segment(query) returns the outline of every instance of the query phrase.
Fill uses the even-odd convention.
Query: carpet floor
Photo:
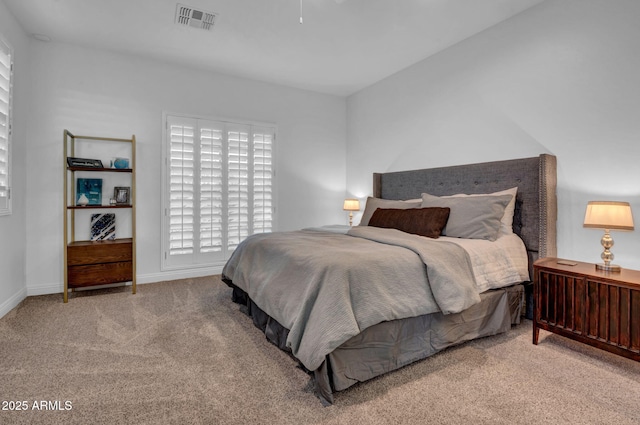
[[[322,407],[309,378],[289,355],[272,346],[230,299],[230,290],[217,276],[140,285],[136,295],[132,295],[129,287],[100,290],[73,294],[65,305],[60,294],[30,297],[0,320],[0,424],[363,424],[640,424],[640,363],[589,347],[543,331],[538,347],[531,344],[531,321],[525,320],[506,334],[481,339],[454,347],[429,358],[336,394],[334,406]]]

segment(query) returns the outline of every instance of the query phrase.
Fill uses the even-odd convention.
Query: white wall
[[[161,273],[161,181],[162,111],[209,117],[223,117],[274,123],[278,126],[276,176],[278,187],[276,213],[279,230],[286,230],[336,222],[345,219],[341,208],[346,177],[346,103],[345,99],[206,72],[104,51],[96,51],[64,44],[34,42],[32,54],[32,95],[30,102],[27,160],[29,167],[27,186],[27,285],[29,294],[62,292],[62,254],[62,136],[64,128],[76,134],[116,137],[129,137],[135,133],[137,141],[137,193],[138,281],[142,283],[212,272],[198,269],[193,273]]]
[[[640,78],[640,2],[636,0],[548,0],[543,3],[376,84],[350,97],[347,103],[348,123],[347,184],[349,192],[362,197],[371,192],[371,173],[535,156],[541,153],[555,154],[558,160],[558,256],[591,262],[599,261],[601,231],[581,227],[588,200],[620,200],[631,202],[637,228],[636,232],[613,232],[615,261],[624,267],[640,269]]]
[[[278,124],[278,192],[277,219],[281,230],[345,221],[340,207],[344,194],[345,174],[350,194],[362,197],[371,192],[371,172],[397,170],[532,156],[547,152],[558,156],[559,198],[559,256],[595,262],[600,254],[600,231],[581,228],[587,200],[614,199],[631,201],[638,221],[640,206],[640,145],[637,140],[640,134],[640,30],[634,18],[640,15],[640,2],[629,0],[550,0],[350,97],[345,105],[344,99],[205,72],[120,54],[28,40],[0,0],[0,30],[16,48],[16,72],[13,163],[14,171],[14,215],[0,218],[0,310],[23,298],[26,284],[29,295],[62,291],[62,130],[66,128],[77,133],[128,137],[135,133],[138,140],[138,238],[138,274],[141,282],[180,277],[160,272],[160,169],[163,111],[271,122]],[[640,268],[640,259],[634,255],[640,246],[637,232],[614,233],[616,262],[626,267]]]
[[[0,216],[0,318],[19,303],[26,296],[25,259],[25,246],[26,218],[25,200],[26,178],[25,162],[26,156],[26,141],[27,103],[29,84],[28,78],[29,56],[29,40],[2,0],[0,0],[0,33],[12,46],[14,50],[14,75],[13,128],[11,162],[12,170],[12,216]]]

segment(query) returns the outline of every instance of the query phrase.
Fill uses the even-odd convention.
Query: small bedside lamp
[[[587,207],[584,222],[584,227],[604,229],[605,234],[600,241],[605,251],[600,255],[604,262],[596,265],[596,269],[611,272],[620,272],[621,266],[610,264],[614,257],[610,250],[614,243],[610,234],[610,230],[634,230],[633,218],[630,204],[626,202],[600,201],[589,201]]]
[[[358,199],[345,199],[344,202],[343,206],[343,210],[348,211],[349,211],[349,226],[352,226],[353,212],[354,211],[359,211],[360,209],[360,204]]]

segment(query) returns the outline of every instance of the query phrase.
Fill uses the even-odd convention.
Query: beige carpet
[[[206,278],[142,285],[134,296],[128,288],[94,291],[86,295],[74,295],[65,306],[60,295],[29,297],[0,321],[0,391],[3,409],[16,406],[9,401],[26,402],[27,411],[0,410],[0,424],[321,424],[636,424],[640,423],[640,364],[542,331],[539,346],[531,345],[531,321],[525,321],[506,334],[468,343],[337,394],[334,406],[324,408],[312,392],[309,378],[286,353],[269,344],[230,298],[230,290],[216,277]],[[43,400],[47,407],[64,410],[37,410]]]

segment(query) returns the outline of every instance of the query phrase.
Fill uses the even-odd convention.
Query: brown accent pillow
[[[395,209],[422,208],[422,199],[406,200],[408,201],[398,200],[392,200],[368,197],[366,203],[364,211],[360,221],[359,225],[363,226],[367,226],[371,217],[377,208]]]
[[[369,222],[369,226],[384,228],[393,228],[408,233],[415,234],[432,238],[437,238],[441,235],[442,229],[446,226],[450,212],[450,208],[446,207],[429,207],[427,208],[393,209],[387,209],[379,208],[375,210]]]

